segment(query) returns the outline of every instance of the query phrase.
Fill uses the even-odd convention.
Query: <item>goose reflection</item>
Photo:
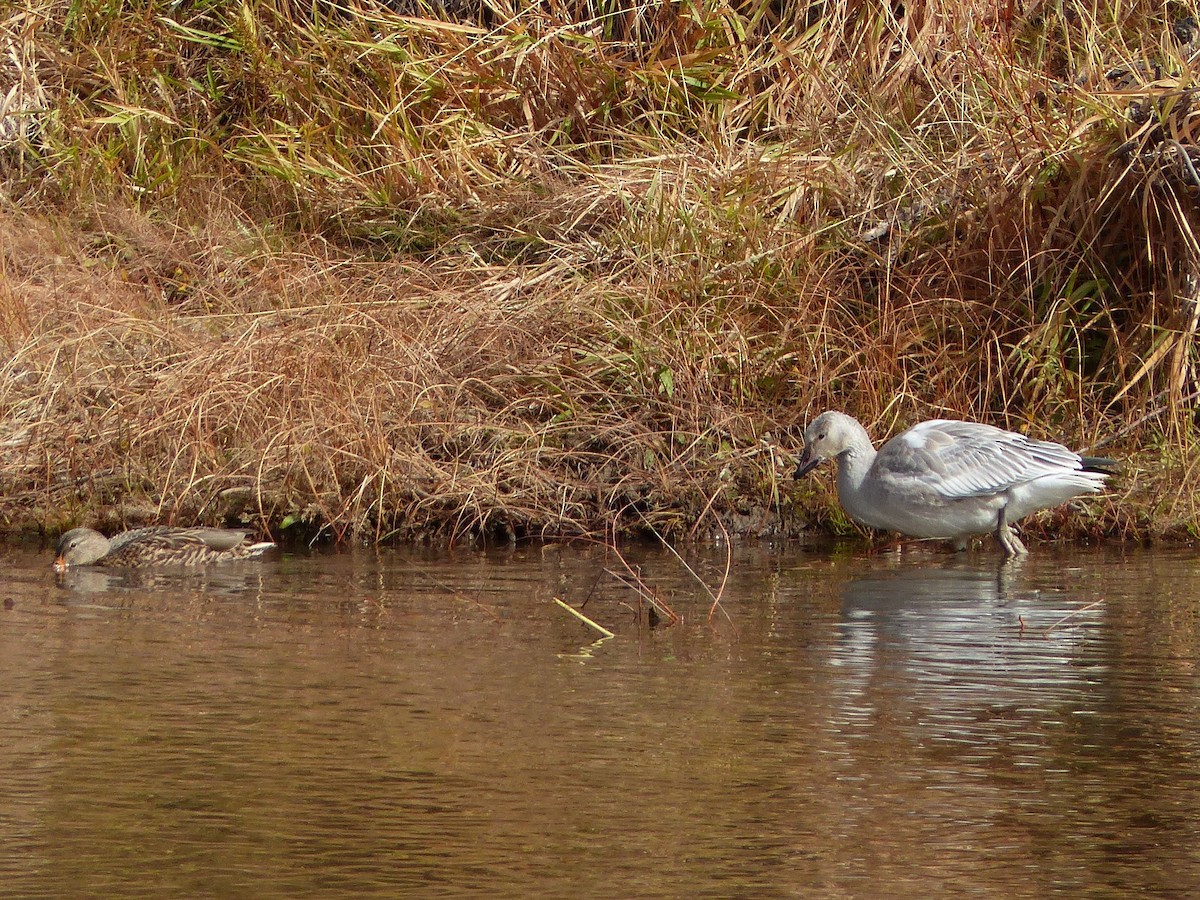
[[[1064,702],[1086,701],[1099,656],[1094,651],[1103,609],[1058,587],[1047,587],[1050,579],[1025,577],[1025,570],[1007,564],[998,571],[956,564],[941,568],[916,568],[872,573],[848,580],[842,588],[840,636],[829,662],[840,671],[838,708],[844,725],[872,720],[877,710],[902,708],[907,719],[935,732],[956,731],[1008,711],[1021,719],[1037,710],[1061,712]]]

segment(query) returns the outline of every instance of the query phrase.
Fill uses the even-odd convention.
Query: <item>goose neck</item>
[[[839,493],[842,497],[853,496],[860,491],[877,453],[869,442],[858,442],[842,452],[838,458],[838,483]]]

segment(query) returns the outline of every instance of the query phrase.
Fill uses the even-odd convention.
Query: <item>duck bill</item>
[[[54,571],[61,574],[67,570],[68,564],[63,556],[57,556],[52,565]]]
[[[811,455],[807,447],[801,456],[793,478],[798,479],[806,475],[818,466],[824,460],[820,457]]]

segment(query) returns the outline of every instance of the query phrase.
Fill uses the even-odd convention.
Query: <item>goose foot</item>
[[[1027,555],[1028,551],[1024,544],[1008,523],[1003,507],[998,514],[995,536],[1002,548],[1006,557],[1011,558]]]

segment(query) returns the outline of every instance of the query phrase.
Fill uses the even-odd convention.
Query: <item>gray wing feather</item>
[[[1043,476],[1080,470],[1081,458],[1061,444],[1032,440],[1022,435],[979,423],[933,420],[915,427],[893,439],[880,452],[880,467],[884,476],[917,479],[925,483],[928,489],[947,499],[962,499],[993,495]]]

